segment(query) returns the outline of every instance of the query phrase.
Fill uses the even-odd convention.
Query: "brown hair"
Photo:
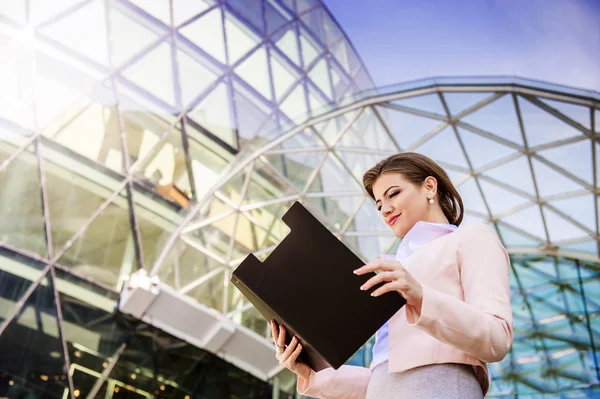
[[[431,159],[421,154],[412,152],[405,152],[393,155],[379,162],[363,175],[363,184],[365,189],[372,199],[374,199],[373,189],[373,185],[380,175],[390,172],[394,172],[401,173],[407,180],[416,185],[421,185],[427,177],[432,176],[438,181],[438,189],[437,187],[439,201],[444,214],[451,224],[459,226],[463,219],[464,213],[464,208],[462,198],[452,183],[446,172],[435,162]]]

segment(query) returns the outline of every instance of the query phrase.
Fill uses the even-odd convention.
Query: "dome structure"
[[[255,309],[228,284],[231,271],[250,251],[264,258],[288,232],[280,217],[295,200],[303,203],[335,234],[365,260],[394,251],[399,241],[381,220],[374,205],[361,186],[362,173],[379,160],[396,152],[418,151],[442,164],[461,194],[467,210],[464,223],[483,222],[493,227],[512,256],[511,283],[515,336],[513,348],[503,362],[491,365],[492,382],[491,397],[551,397],[570,390],[581,392],[598,386],[598,313],[600,309],[600,269],[597,200],[597,143],[600,94],[516,78],[446,78],[420,81],[367,92],[288,131],[275,134],[270,142],[247,148],[217,185],[190,211],[155,263],[151,271],[172,285],[178,272],[172,257],[177,246],[189,245],[201,252],[206,264],[202,278],[186,282],[181,291],[228,313],[233,319],[263,334],[267,325]],[[368,345],[350,362],[369,365]]]
[[[70,397],[124,394],[153,396],[164,390],[168,395],[218,397],[226,386],[228,397],[264,397],[274,390],[263,374],[252,375],[249,362],[244,370],[212,353],[142,323],[139,327],[116,311],[124,281],[137,270],[150,269],[168,239],[242,149],[274,130],[287,130],[320,109],[337,104],[348,95],[374,87],[370,77],[346,35],[320,0],[63,0],[57,1],[7,0],[0,2],[0,346],[15,349],[0,359],[0,396]],[[170,283],[180,291],[203,274],[205,266],[197,249],[184,245],[173,258],[182,273]],[[189,374],[204,376],[209,383],[186,379]],[[164,357],[180,359],[174,368]]]

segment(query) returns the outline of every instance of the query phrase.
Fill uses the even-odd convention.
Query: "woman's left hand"
[[[376,297],[388,292],[397,291],[403,296],[409,305],[416,307],[417,310],[420,314],[423,296],[423,289],[421,284],[416,280],[412,276],[402,265],[401,263],[395,260],[385,260],[377,258],[368,263],[364,266],[354,271],[355,274],[360,275],[371,272],[381,271],[360,287],[363,290],[367,290],[380,283],[386,282],[374,291],[371,295]]]

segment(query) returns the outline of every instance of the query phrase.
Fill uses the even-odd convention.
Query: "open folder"
[[[359,287],[375,274],[357,276],[352,272],[365,264],[324,226],[301,203],[295,202],[282,218],[291,231],[262,263],[252,253],[233,271],[232,282],[268,321],[273,320],[287,328],[287,343],[296,335],[304,347],[299,358],[317,372],[327,367],[339,368],[388,320],[406,303],[403,297],[394,291],[375,298],[370,295],[377,287],[362,292]]]

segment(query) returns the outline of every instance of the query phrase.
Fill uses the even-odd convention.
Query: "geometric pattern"
[[[399,241],[383,223],[360,183],[363,172],[385,156],[402,151],[416,151],[431,157],[443,166],[462,195],[466,210],[465,223],[481,221],[493,227],[512,256],[511,297],[514,315],[515,343],[509,355],[500,363],[491,365],[493,384],[489,395],[501,397],[551,395],[574,390],[582,394],[599,386],[598,345],[600,334],[600,267],[597,210],[598,180],[597,143],[600,96],[593,92],[579,91],[518,79],[481,80],[440,79],[420,81],[358,96],[283,133],[249,144],[219,182],[187,214],[154,263],[151,272],[186,295],[208,304],[258,333],[267,334],[267,326],[255,309],[228,284],[230,273],[250,251],[264,259],[288,232],[280,217],[294,201],[301,201],[337,236],[365,260],[394,251]],[[196,279],[177,283],[175,276],[181,273],[170,259],[174,250],[184,243],[196,249],[204,260],[204,273]],[[369,364],[369,343],[349,363]]]
[[[2,249],[0,253],[0,345],[2,349],[0,360],[0,396],[5,397],[99,398],[139,397],[218,398],[245,398],[262,399],[271,398],[275,387],[239,369],[211,353],[175,338],[134,318],[117,312],[118,293],[102,288],[95,283],[76,276],[66,269],[30,260],[24,262],[33,268],[27,269],[16,255]],[[280,391],[280,398],[292,398],[287,393]]]

